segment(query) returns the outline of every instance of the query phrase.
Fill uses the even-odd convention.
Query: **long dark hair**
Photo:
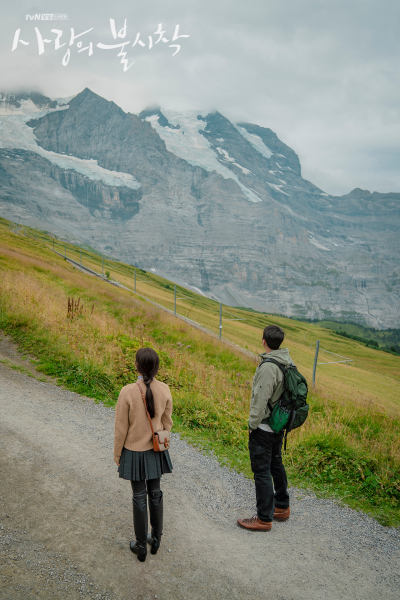
[[[150,385],[159,370],[159,357],[155,350],[151,348],[141,348],[136,352],[136,356],[135,360],[138,372],[143,376],[143,380],[146,386],[146,393],[145,397],[147,409],[151,418],[154,418],[155,414],[154,401],[153,394]]]

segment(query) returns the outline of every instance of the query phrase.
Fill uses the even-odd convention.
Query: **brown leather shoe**
[[[237,519],[238,524],[242,527],[250,530],[267,531],[271,530],[272,526],[272,522],[264,522],[259,519],[257,515],[255,515],[251,518],[245,519]]]
[[[274,515],[274,519],[283,521],[288,519],[290,515],[290,507],[284,509],[280,508],[275,508]]]

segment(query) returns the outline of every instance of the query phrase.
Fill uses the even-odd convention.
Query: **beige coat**
[[[132,383],[122,388],[116,405],[115,414],[114,457],[115,463],[119,463],[123,447],[133,451],[145,451],[153,448],[152,439],[152,432],[140,391],[136,383]],[[173,423],[171,418],[172,410],[172,399],[169,386],[154,379],[150,385],[154,399],[155,415],[152,421],[154,431],[166,430],[170,431]],[[138,381],[144,394],[147,388],[142,380]]]

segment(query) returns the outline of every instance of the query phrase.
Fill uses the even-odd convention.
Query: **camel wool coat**
[[[115,463],[119,463],[123,447],[133,451],[143,452],[153,448],[151,428],[140,391],[136,382],[123,387],[119,395],[115,411],[114,457]],[[152,421],[154,431],[171,430],[173,422],[171,418],[172,410],[172,399],[169,386],[155,379],[149,384],[153,394],[155,411],[155,415]],[[145,395],[146,387],[142,380],[137,381]]]

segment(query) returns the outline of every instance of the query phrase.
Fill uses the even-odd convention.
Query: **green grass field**
[[[375,342],[377,346],[384,351],[389,351],[400,356],[400,329],[376,330],[376,329],[353,323],[340,323],[333,321],[319,321],[314,323],[324,328],[330,329],[337,332],[339,331],[345,334],[351,338],[358,338],[362,343],[371,345]]]
[[[150,345],[160,353],[162,367],[158,377],[170,385],[174,400],[175,429],[195,444],[215,453],[221,461],[251,477],[247,450],[247,423],[252,377],[258,361],[151,305],[144,297],[173,310],[173,284],[152,273],[136,270],[137,295],[80,272],[51,250],[53,242],[45,233],[27,229],[30,238],[13,233],[4,219],[0,219],[0,328],[14,338],[24,350],[37,359],[37,369],[57,379],[60,384],[114,406],[121,387],[135,379],[133,364],[135,351],[142,345]],[[335,496],[353,507],[367,511],[385,524],[400,525],[400,447],[398,434],[400,421],[400,357],[343,337],[320,325],[224,306],[223,317],[241,316],[242,321],[223,320],[223,338],[255,354],[261,351],[262,330],[267,324],[276,323],[286,331],[285,346],[310,385],[316,341],[320,341],[320,362],[332,361],[329,351],[353,360],[349,363],[318,365],[316,387],[310,394],[311,415],[305,425],[289,435],[289,445],[285,458],[291,483],[312,489],[326,496]],[[218,334],[220,304],[178,286],[178,296],[185,295],[188,299],[177,301],[178,312]],[[114,279],[133,289],[135,268],[106,258],[103,269]],[[101,272],[101,257],[87,247],[82,250],[82,264]],[[80,262],[80,249],[67,243],[67,255]],[[65,245],[55,240],[55,249],[63,254]],[[73,298],[76,309],[68,312],[68,300]]]

